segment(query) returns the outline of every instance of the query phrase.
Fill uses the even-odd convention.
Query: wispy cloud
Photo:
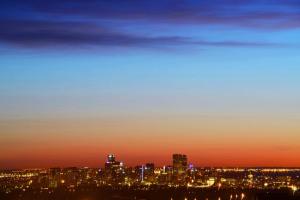
[[[119,32],[109,29],[86,23],[70,22],[54,22],[32,21],[14,21],[10,20],[6,21],[0,21],[0,27],[2,31],[0,31],[0,41],[7,43],[21,46],[35,48],[33,47],[66,46],[91,45],[94,46],[147,46],[160,44],[163,45],[168,45],[184,43],[184,39],[179,37],[151,37],[141,36]]]
[[[249,41],[229,40],[221,39],[212,41],[205,38],[192,38],[174,34],[161,34],[157,32],[149,34],[143,34],[133,31],[124,31],[129,23],[133,25],[138,21],[147,24],[167,23],[171,25],[182,24],[226,26],[235,26],[253,29],[278,30],[296,28],[300,28],[300,3],[294,0],[278,1],[260,1],[256,0],[248,1],[224,0],[202,1],[186,0],[188,1],[174,0],[146,1],[140,0],[113,0],[107,1],[97,0],[87,1],[79,0],[73,1],[67,0],[57,1],[59,0],[45,1],[29,0],[25,2],[21,0],[12,0],[2,4],[0,10],[0,42],[21,47],[30,48],[53,47],[53,48],[66,46],[79,47],[83,45],[100,47],[103,46],[136,47],[140,48],[184,45],[224,47],[266,47],[271,46],[275,47],[286,46],[283,44],[279,44],[257,41]],[[110,22],[118,22],[118,25],[111,25]]]
[[[201,46],[230,47],[256,47],[277,46],[277,44],[262,42],[225,41],[196,40],[188,37],[170,36],[157,37],[136,35],[131,33],[121,32],[105,27],[101,27],[93,23],[73,22],[53,22],[21,20],[0,20],[0,42],[17,46],[29,48],[54,47],[54,48],[68,46],[74,47],[83,46],[108,46],[131,47],[139,47],[143,48],[152,47],[187,45]]]
[[[20,11],[26,8],[28,12],[35,14],[51,16],[57,16],[61,15],[71,17],[83,17],[92,18],[100,20],[124,20],[122,21],[139,20],[150,21],[155,23],[159,22],[170,23],[185,23],[200,25],[227,25],[255,29],[266,29],[277,30],[295,28],[300,28],[300,1],[292,0],[263,1],[259,0],[244,1],[240,0],[222,0],[202,1],[188,0],[184,1],[178,0],[162,0],[158,1],[136,0],[99,0],[85,1],[81,0],[71,1],[67,0],[37,1],[33,0],[24,2],[20,0],[13,0],[9,3],[22,5]]]

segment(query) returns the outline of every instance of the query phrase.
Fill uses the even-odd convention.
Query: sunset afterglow
[[[173,1],[169,0],[155,1],[100,1],[29,1],[13,0],[1,3],[0,24],[0,168],[25,168],[78,166],[103,167],[107,154],[114,153],[129,167],[150,161],[159,166],[172,164],[171,156],[174,152],[187,154],[190,162],[197,166],[252,167],[263,166],[300,167],[300,58],[299,54],[300,36],[299,1],[222,1]]]

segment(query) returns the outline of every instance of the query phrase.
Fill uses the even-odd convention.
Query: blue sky
[[[276,1],[226,1],[222,0],[206,1],[173,1],[169,0],[157,1],[79,1],[57,1],[29,1],[14,0],[1,2],[0,15],[0,119],[4,130],[0,144],[19,141],[18,137],[10,138],[10,134],[24,135],[21,129],[16,131],[13,127],[19,126],[16,120],[36,120],[71,119],[75,120],[86,119],[102,119],[145,118],[150,120],[156,117],[166,117],[175,123],[178,117],[187,118],[207,117],[211,119],[219,119],[232,118],[238,121],[242,118],[251,118],[259,122],[266,120],[265,127],[256,130],[257,137],[267,128],[268,120],[275,118],[276,123],[286,124],[286,119],[297,120],[300,116],[300,78],[300,59],[299,55],[300,41],[300,3],[294,0]],[[291,131],[291,138],[295,137],[294,133],[296,124],[289,124],[287,129]],[[276,139],[275,146],[281,141]],[[33,128],[32,133],[39,131]],[[295,149],[300,147],[291,144]],[[272,135],[272,129],[267,133]],[[16,153],[16,159],[21,155]]]

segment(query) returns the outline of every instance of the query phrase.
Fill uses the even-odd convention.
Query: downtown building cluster
[[[188,159],[186,155],[182,154],[173,154],[172,159],[172,165],[167,166],[157,167],[152,162],[133,167],[128,167],[122,162],[117,160],[114,154],[109,154],[103,168],[90,168],[86,167],[82,168],[75,167],[42,169],[12,170],[4,170],[0,171],[0,191],[8,193],[15,190],[24,191],[34,188],[35,189],[50,191],[57,188],[64,188],[69,191],[75,191],[79,189],[93,187],[93,188],[106,186],[113,187],[129,187],[144,188],[156,186],[163,187],[180,187],[203,188],[257,188],[261,189],[266,188],[288,188],[296,192],[300,186],[300,169],[294,168],[226,168],[196,167],[188,163]]]

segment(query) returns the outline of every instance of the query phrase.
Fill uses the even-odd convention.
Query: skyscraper
[[[113,183],[118,183],[123,181],[124,177],[124,167],[123,162],[118,161],[117,162],[115,157],[113,154],[109,154],[107,157],[107,160],[105,164],[105,169],[106,181]]]
[[[187,156],[183,154],[173,154],[173,173],[176,175],[180,175],[184,174],[187,168]]]
[[[146,165],[144,167],[144,179],[148,181],[149,182],[153,182],[155,178],[154,177],[154,172],[155,168],[154,163],[146,163]]]

